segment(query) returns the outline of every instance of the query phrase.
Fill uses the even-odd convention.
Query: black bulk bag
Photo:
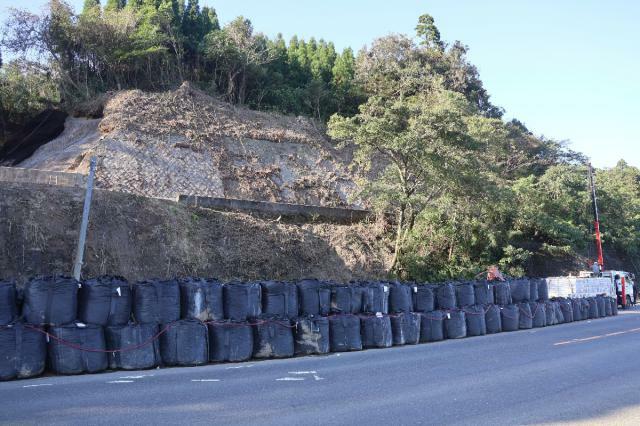
[[[413,289],[415,285],[410,286],[405,284],[395,282],[393,283],[389,283],[389,312],[393,313],[404,312],[411,312],[413,307],[412,296]]]
[[[153,368],[159,366],[161,362],[158,325],[153,323],[149,324],[137,324],[132,323],[122,326],[109,326],[104,329],[106,349],[113,352],[108,354],[109,369],[137,370]]]
[[[47,351],[44,331],[33,326],[26,326],[21,322],[16,322],[10,325],[0,326],[0,381],[28,378],[38,376],[44,371]]]
[[[606,316],[605,303],[604,297],[600,296],[596,296],[595,299],[597,304],[598,310],[598,317],[604,317]]]
[[[155,280],[144,280],[136,283],[132,288],[133,300],[133,315],[137,323],[147,323],[166,324],[174,322],[180,319],[180,289],[177,280],[169,280],[165,281]]]
[[[354,315],[338,315],[329,317],[330,335],[330,346],[331,352],[341,352],[362,350],[362,340],[360,330],[360,318]]]
[[[228,283],[223,286],[224,315],[226,319],[237,321],[245,321],[257,318],[262,314],[262,306],[261,287],[259,283],[245,283],[236,281]]]
[[[208,350],[209,346],[208,337],[208,330],[205,324],[197,320],[180,320],[160,326],[165,331],[160,337],[160,353],[163,364],[169,366],[194,366],[206,364],[208,361]]]
[[[455,287],[450,283],[446,283],[437,286],[436,291],[436,304],[438,309],[443,310],[456,309],[456,294]]]
[[[360,316],[361,326],[362,344],[364,348],[384,348],[391,347],[393,344],[391,325],[390,318],[382,314],[378,314],[374,315]]]
[[[330,343],[329,320],[325,317],[310,317],[306,318],[298,318],[295,329],[295,355],[301,355],[325,354],[330,351]]]
[[[605,315],[608,316],[612,316],[613,314],[612,310],[611,301],[609,297],[603,297],[604,299],[605,311]]]
[[[209,360],[213,362],[237,362],[250,360],[253,354],[253,333],[252,326],[246,322],[236,322],[228,321],[216,321],[208,324],[209,344]]]
[[[430,312],[435,310],[435,297],[434,292],[432,287],[427,285],[415,285],[412,293],[413,301],[413,310],[416,312]]]
[[[25,321],[30,324],[63,324],[72,322],[76,319],[78,282],[74,279],[69,277],[55,276],[48,277],[38,277],[30,280],[26,285],[24,291],[24,297],[22,314]]]
[[[330,310],[334,313],[347,313],[356,314],[362,311],[363,290],[360,286],[353,284],[355,285],[338,285],[331,287],[331,301]]]
[[[538,299],[540,301],[546,302],[549,298],[548,285],[546,279],[542,278],[537,281]]]
[[[552,301],[546,301],[545,304],[546,326],[550,326],[558,324],[558,320],[556,314],[556,310],[554,306]]]
[[[16,319],[17,313],[17,301],[15,284],[12,282],[0,280],[0,326],[10,324]]]
[[[83,282],[79,288],[78,293],[78,319],[80,322],[104,326],[111,325],[126,325],[130,319],[132,308],[132,299],[130,287],[127,281],[120,277],[104,276]]]
[[[372,282],[362,285],[363,297],[362,302],[363,300],[362,312],[367,313],[379,313],[387,314],[389,311],[389,286],[387,283],[377,282]]]
[[[438,310],[421,314],[420,337],[420,342],[435,342],[444,340],[444,321],[445,313],[442,311]]]
[[[544,303],[534,302],[530,302],[529,304],[531,312],[532,318],[532,327],[535,328],[546,327],[546,312]]]
[[[485,310],[484,306],[480,305],[467,306],[469,307],[464,308],[466,322],[467,336],[481,336],[487,334],[487,331],[485,315]]]
[[[184,278],[179,281],[180,293],[181,315],[181,319],[194,319],[202,321],[222,320],[224,318],[223,295],[222,284],[216,280],[207,280],[200,278]]]
[[[585,320],[589,319],[589,313],[590,305],[587,299],[586,298],[582,298],[578,301],[580,301],[581,311],[581,316],[583,320]]]
[[[599,318],[599,314],[598,305],[596,299],[592,297],[588,297],[587,300],[589,304],[589,319],[595,319]]]
[[[583,320],[582,313],[581,304],[580,300],[574,299],[570,299],[572,310],[573,320],[575,321],[579,321]]]
[[[50,368],[55,374],[71,374],[96,373],[108,369],[108,361],[103,328],[98,325],[86,324],[78,322],[59,326],[53,326],[48,330],[51,336],[48,347],[48,360]]]
[[[295,352],[293,333],[293,328],[289,320],[281,320],[271,317],[266,317],[261,320],[255,325],[254,334],[254,358],[262,359],[269,358],[283,358],[292,357]]]
[[[617,298],[615,297],[611,297],[610,300],[612,312],[613,317],[618,315],[618,309]]]
[[[262,313],[271,316],[284,319],[293,319],[298,317],[298,300],[297,285],[290,283],[275,281],[265,281],[260,283],[262,290]]]
[[[509,283],[505,282],[499,282],[494,285],[494,294],[495,304],[502,305],[509,305],[512,303],[511,290]]]
[[[391,316],[391,322],[393,345],[417,344],[420,340],[420,335],[421,317],[419,313],[401,313],[396,315]]]
[[[557,321],[557,324],[561,324],[565,322],[564,316],[560,307],[560,304],[558,300],[554,300],[552,303],[554,307]]]
[[[509,283],[511,292],[511,296],[513,303],[521,303],[529,301],[530,293],[530,283],[528,279],[520,279],[518,280],[514,280]]]
[[[538,300],[539,298],[539,290],[538,292],[539,283],[538,285],[539,279],[532,279],[534,280],[530,280],[529,286],[530,290],[529,300],[530,302],[534,302]]]
[[[331,290],[326,284],[318,280],[307,279],[297,282],[299,312],[300,316],[311,316],[328,315],[330,308]]]
[[[453,310],[445,313],[444,322],[445,330],[445,334],[447,339],[455,339],[462,338],[466,337],[467,333],[465,314],[463,310]]]
[[[501,307],[501,313],[502,331],[504,332],[517,331],[519,328],[519,309],[517,305],[509,304]]]
[[[466,306],[470,306],[475,304],[474,288],[472,284],[464,283],[455,285],[457,306],[460,308],[462,308]]]
[[[519,312],[519,329],[531,329],[533,326],[533,317],[529,303],[525,302],[518,304]]]
[[[494,304],[494,292],[492,284],[488,282],[478,282],[473,284],[475,300],[476,304],[481,305],[485,305]]]
[[[571,301],[567,299],[563,299],[558,302],[559,303],[559,307],[563,317],[563,322],[566,323],[572,322],[574,321],[573,316],[573,311]]]
[[[492,305],[487,305],[485,315],[485,322],[486,326],[487,334],[493,334],[502,332],[502,323],[501,318],[500,307],[496,305],[490,304]]]

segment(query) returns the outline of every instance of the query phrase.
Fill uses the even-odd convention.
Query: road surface
[[[632,310],[613,317],[524,331],[413,346],[282,360],[152,370],[63,377],[49,377],[0,383],[0,424],[26,424],[216,424],[304,425],[309,424],[468,424],[472,425],[568,423],[599,424],[640,424],[640,383],[637,378],[640,364],[640,310]]]

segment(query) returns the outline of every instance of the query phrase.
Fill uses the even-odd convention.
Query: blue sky
[[[519,0],[434,0],[426,1],[404,0],[327,0],[319,1],[283,0],[200,0],[200,4],[214,6],[224,24],[240,14],[251,19],[256,30],[273,37],[280,31],[287,39],[294,34],[305,38],[314,37],[333,41],[338,48],[350,46],[357,50],[375,38],[392,33],[413,33],[418,15],[429,12],[434,17],[444,39],[448,41],[460,40],[470,47],[469,59],[479,68],[480,75],[494,102],[506,110],[506,118],[517,117],[537,134],[556,139],[570,141],[572,149],[586,153],[598,167],[613,167],[620,158],[640,167],[640,138],[637,123],[640,119],[640,26],[636,23],[640,12],[640,2],[631,0]],[[0,17],[4,16],[6,8],[16,4],[15,0],[0,0]],[[32,0],[21,5],[37,10],[46,1]],[[73,0],[72,4],[80,8],[83,0]]]

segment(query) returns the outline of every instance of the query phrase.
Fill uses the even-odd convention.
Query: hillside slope
[[[63,134],[36,151],[32,157],[20,163],[21,167],[86,173],[90,156],[96,154],[100,160],[96,181],[100,188],[159,198],[174,198],[179,194],[184,194],[333,206],[360,205],[351,199],[356,189],[355,178],[348,168],[350,159],[349,152],[335,149],[309,119],[243,109],[219,101],[185,83],[178,90],[161,93],[147,93],[136,90],[118,92],[109,96],[104,106],[102,119],[68,118]]]

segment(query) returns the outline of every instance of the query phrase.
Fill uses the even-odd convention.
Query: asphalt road
[[[308,424],[539,424],[543,423],[640,424],[640,383],[637,378],[640,364],[640,310],[632,310],[613,317],[531,330],[428,344],[323,356],[256,362],[65,377],[51,377],[0,383],[0,423],[17,424],[225,424],[295,425]]]

